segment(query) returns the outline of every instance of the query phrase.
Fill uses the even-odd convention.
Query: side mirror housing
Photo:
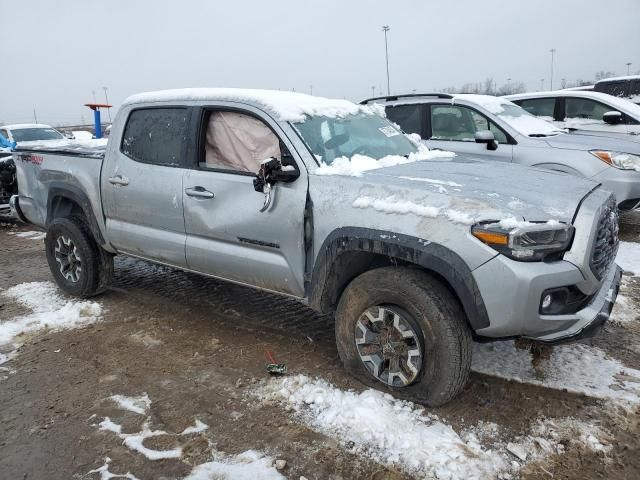
[[[612,125],[616,125],[622,123],[623,117],[622,113],[618,111],[610,111],[603,114],[603,121],[608,124]]]
[[[293,164],[283,164],[282,161],[274,157],[272,157],[262,162],[260,169],[253,182],[255,191],[264,193],[266,184],[272,185],[279,182],[288,183],[295,181],[300,175],[299,169]]]
[[[498,147],[494,134],[489,130],[483,130],[475,133],[475,143],[486,144],[488,150],[496,150]]]

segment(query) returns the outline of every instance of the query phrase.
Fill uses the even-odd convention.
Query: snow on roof
[[[595,83],[607,82],[612,81],[618,81],[635,80],[640,79],[640,75],[626,75],[628,76],[611,77],[599,80]]]
[[[0,128],[11,130],[25,129],[30,128],[53,128],[52,126],[45,124],[36,124],[24,123],[22,124],[16,124],[2,125]]]
[[[474,103],[483,107],[492,113],[496,114],[500,113],[504,110],[502,106],[506,104],[513,104],[505,98],[488,95],[474,94],[454,94],[452,103],[455,103],[455,99],[462,99]]]
[[[379,114],[383,112],[383,108],[379,106],[367,106],[357,105],[347,100],[333,99],[292,92],[252,89],[222,88],[190,88],[141,93],[131,96],[125,100],[124,105],[169,101],[196,101],[219,100],[256,104],[266,109],[272,113],[281,121],[302,122],[308,116],[342,117],[358,113]]]
[[[564,97],[590,98],[607,104],[633,116],[637,119],[640,119],[640,106],[627,99],[610,95],[602,92],[586,91],[573,91],[559,90],[557,91],[533,92],[506,96],[501,98],[509,100],[519,100],[533,98]]]

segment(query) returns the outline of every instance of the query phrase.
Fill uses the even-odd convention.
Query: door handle
[[[116,185],[125,186],[129,184],[129,180],[127,178],[120,175],[115,175],[113,176],[108,178],[109,183]]]
[[[197,198],[210,199],[214,198],[214,193],[205,189],[206,188],[199,186],[190,188],[186,188],[185,191],[186,195]]]

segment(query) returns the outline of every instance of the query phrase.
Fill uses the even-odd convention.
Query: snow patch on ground
[[[624,270],[630,272],[636,276],[640,276],[640,243],[623,241],[619,243],[619,248],[616,259],[616,263]]]
[[[485,344],[474,343],[472,366],[473,371],[485,374],[560,390],[565,389],[571,392],[584,394],[593,397],[612,400],[622,403],[640,404],[640,371],[626,367],[617,360],[610,357],[600,349],[579,344],[557,346],[553,350],[551,358],[543,361],[536,372],[533,368],[529,351],[516,349],[513,341]]]
[[[118,474],[114,474],[109,471],[109,466],[112,460],[108,457],[106,457],[105,462],[102,466],[96,469],[87,472],[86,476],[97,473],[100,474],[100,480],[110,480],[116,478],[123,478],[131,480],[140,480],[129,472],[123,475]]]
[[[378,159],[363,155],[357,154],[350,158],[344,157],[339,157],[333,160],[332,164],[321,163],[321,166],[316,169],[314,173],[318,175],[335,175],[360,177],[364,172],[377,169],[421,161],[449,159],[453,158],[455,154],[451,152],[432,150],[422,147],[417,152],[411,153],[408,157],[397,155],[391,155]]]
[[[26,232],[9,232],[10,235],[14,235],[18,237],[31,239],[34,240],[41,240],[45,238],[46,237],[46,233],[45,232],[35,231],[28,231]]]
[[[130,397],[122,395],[114,395],[108,398],[118,404],[121,409],[127,410],[138,414],[143,415],[147,412],[151,405],[151,401],[146,392],[141,395],[136,397]]]
[[[196,466],[184,480],[281,480],[286,478],[277,471],[273,466],[273,459],[251,449],[240,454],[222,461],[213,461]]]
[[[77,328],[101,320],[102,308],[98,302],[70,300],[62,296],[56,286],[51,282],[31,282],[17,285],[8,289],[0,294],[30,309],[32,313],[0,323],[0,346],[14,342],[19,335],[47,328],[53,330]]]
[[[180,434],[181,435],[186,435],[195,433],[199,433],[205,431],[209,428],[208,425],[197,419],[195,421],[195,426],[185,428]]]
[[[284,403],[293,409],[302,421],[314,429],[335,438],[347,446],[353,445],[352,452],[363,455],[383,464],[399,466],[411,474],[432,476],[451,479],[490,478],[509,467],[503,457],[492,451],[483,449],[476,441],[465,442],[452,428],[414,404],[396,399],[387,394],[371,389],[359,393],[341,390],[323,380],[314,380],[301,374],[267,384],[258,394],[263,400],[274,400]]]
[[[99,424],[100,430],[109,431],[115,434],[124,441],[124,445],[130,449],[140,453],[151,460],[156,460],[178,458],[182,457],[182,448],[178,447],[170,450],[156,450],[145,447],[143,443],[146,439],[169,434],[162,430],[151,430],[149,426],[149,421],[148,419],[143,423],[142,428],[139,432],[130,434],[122,433],[122,429],[121,425],[114,423],[109,417],[105,417],[105,419]]]

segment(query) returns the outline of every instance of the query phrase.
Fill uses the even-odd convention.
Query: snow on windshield
[[[512,103],[501,98],[485,95],[463,94],[453,96],[452,104],[458,98],[467,100],[481,106],[498,117],[520,133],[527,136],[548,136],[563,133],[563,130],[559,129],[546,121],[532,115],[520,107]]]
[[[384,108],[379,105],[358,105],[346,100],[324,98],[293,92],[276,91],[253,89],[219,88],[188,88],[142,93],[131,96],[125,100],[124,104],[172,101],[224,100],[245,103],[255,103],[275,114],[280,121],[303,122],[307,116],[312,117],[319,116],[338,118],[360,113],[384,115]]]
[[[396,155],[390,155],[377,159],[363,155],[357,154],[351,157],[340,157],[335,159],[331,164],[321,163],[320,167],[315,170],[315,174],[320,175],[333,175],[352,176],[359,177],[366,171],[421,161],[432,160],[448,160],[456,155],[452,152],[430,150],[423,148],[415,152],[413,152],[406,156]]]

